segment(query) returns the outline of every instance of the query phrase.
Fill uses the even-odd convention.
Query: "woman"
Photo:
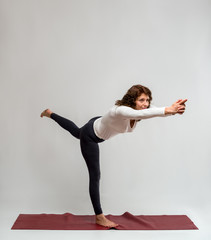
[[[183,114],[185,110],[185,103],[187,99],[184,100],[180,99],[169,107],[163,107],[159,108],[153,107],[150,108],[150,104],[152,99],[151,92],[148,88],[141,85],[134,85],[126,93],[121,100],[116,101],[116,104],[102,117],[97,117],[93,118],[87,123],[83,127],[79,128],[71,121],[60,116],[48,109],[44,110],[41,114],[41,117],[45,116],[54,120],[63,128],[70,132],[72,135],[80,140],[81,151],[87,165],[89,174],[89,192],[96,216],[96,223],[106,227],[115,227],[119,225],[113,222],[112,222],[105,217],[102,210],[100,202],[99,186],[100,176],[99,153],[99,148],[98,143],[102,142],[120,133],[131,132],[133,131],[138,121],[149,118],[165,116],[166,115]]]

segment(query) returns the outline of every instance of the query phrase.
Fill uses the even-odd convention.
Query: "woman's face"
[[[136,110],[140,110],[147,109],[148,108],[150,103],[150,99],[149,96],[143,93],[136,99],[135,104],[136,104],[135,108]]]

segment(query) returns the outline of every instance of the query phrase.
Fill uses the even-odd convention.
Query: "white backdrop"
[[[210,79],[211,1],[205,0],[88,0],[1,0],[1,36],[0,49],[1,53],[0,78],[1,125],[0,180],[1,193],[0,197],[2,210],[11,209],[16,213],[59,213],[70,212],[76,214],[94,214],[88,192],[88,172],[80,151],[79,142],[52,120],[40,117],[40,113],[47,108],[73,121],[80,126],[94,116],[103,115],[134,84],[143,84],[150,88],[153,94],[153,104],[157,106],[167,106],[180,98],[188,98],[186,113],[182,116],[175,116],[164,118],[157,118],[141,121],[133,134],[119,135],[101,144],[101,201],[105,214],[121,214],[128,211],[134,214],[187,214],[201,228],[207,221],[200,214],[208,218],[211,197],[210,190],[211,185],[210,162],[210,117]]]

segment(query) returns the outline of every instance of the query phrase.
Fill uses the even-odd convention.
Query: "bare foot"
[[[100,215],[96,215],[96,223],[102,226],[112,228],[112,227],[116,227],[119,225],[107,219],[104,215],[105,214],[98,214]]]
[[[47,109],[43,111],[40,116],[41,117],[45,116],[50,118],[50,116],[52,113],[53,112],[49,109]]]

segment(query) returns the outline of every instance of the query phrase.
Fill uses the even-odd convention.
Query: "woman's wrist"
[[[165,115],[170,114],[172,114],[170,107],[165,107]]]

